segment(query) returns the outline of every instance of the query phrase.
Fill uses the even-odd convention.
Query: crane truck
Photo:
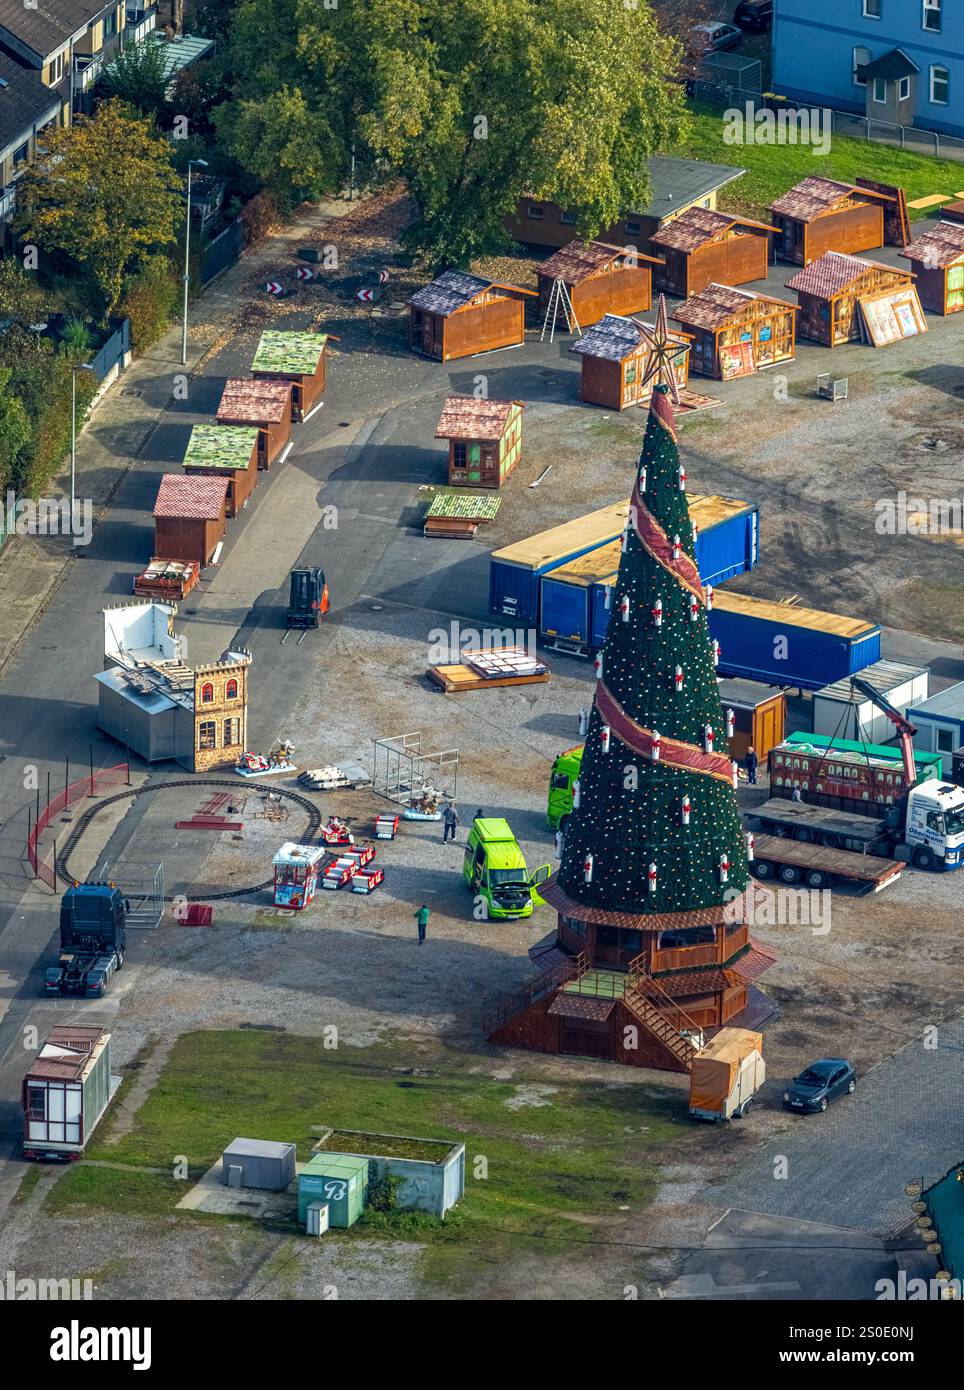
[[[853,811],[846,809],[846,783],[835,784],[836,799],[841,802],[841,809],[824,808],[799,799],[772,798],[747,814],[770,836],[809,843],[810,871],[803,875],[812,886],[813,874],[820,873],[826,850],[888,857],[897,863],[911,863],[924,870],[954,870],[964,865],[964,788],[928,775],[919,777],[914,756],[913,739],[918,730],[881,693],[860,677],[851,677],[851,689],[876,705],[896,727],[900,744],[903,773],[903,791],[877,820],[862,814],[862,783],[855,778],[852,785]],[[768,876],[759,867],[770,862],[781,878],[779,855],[771,853],[757,865],[756,876]],[[830,878],[835,874],[828,860],[827,868]],[[772,851],[773,841],[767,840],[767,849]]]
[[[49,995],[78,994],[90,998],[102,997],[113,973],[123,965],[126,942],[126,925],[129,902],[113,883],[74,884],[62,897],[60,917],[60,955],[56,964],[46,969],[45,993]]]

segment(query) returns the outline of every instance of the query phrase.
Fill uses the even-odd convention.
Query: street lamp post
[[[185,254],[183,284],[182,352],[181,364],[186,366],[187,360],[189,272],[191,213],[192,171],[194,166],[207,167],[208,161],[201,159],[188,160],[187,203],[187,216],[185,236]]]
[[[76,450],[76,375],[79,370],[94,372],[93,364],[76,364],[71,367],[72,396],[71,417],[71,490],[70,494],[71,512],[71,517],[73,517],[75,502]]]

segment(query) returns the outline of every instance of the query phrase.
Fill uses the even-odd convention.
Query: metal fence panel
[[[207,283],[239,258],[244,247],[244,225],[239,219],[232,223],[217,237],[213,239],[205,249],[202,257],[199,276],[202,285]]]

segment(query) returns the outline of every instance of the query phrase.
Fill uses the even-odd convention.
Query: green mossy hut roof
[[[219,425],[194,425],[183,461],[185,467],[205,467],[238,470],[246,470],[250,465],[257,441],[258,431],[257,427]]]
[[[263,333],[252,364],[252,371],[274,372],[303,375],[312,375],[316,371],[329,335],[304,332],[267,330]]]

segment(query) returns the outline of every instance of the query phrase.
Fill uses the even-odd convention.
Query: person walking
[[[747,750],[745,762],[749,785],[755,785],[757,782],[757,778],[758,758],[754,747],[750,745]]]
[[[482,808],[478,808],[475,817],[476,820],[480,820],[484,818],[484,812]]]
[[[456,831],[459,824],[459,818],[457,810],[456,803],[453,801],[446,804],[443,814],[443,843],[447,842],[450,838],[454,843],[456,836]]]
[[[424,944],[426,935],[426,929],[430,914],[430,909],[423,903],[416,911],[414,915],[417,922],[418,932],[418,940],[419,944]]]

